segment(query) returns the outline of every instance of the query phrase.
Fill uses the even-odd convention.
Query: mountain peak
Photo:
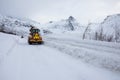
[[[68,20],[70,21],[74,21],[76,19],[72,16],[69,16]]]

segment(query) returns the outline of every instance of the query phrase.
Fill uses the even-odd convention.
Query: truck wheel
[[[27,42],[31,45],[33,43],[29,41]]]

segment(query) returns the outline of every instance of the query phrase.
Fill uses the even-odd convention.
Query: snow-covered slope
[[[103,27],[103,35],[109,38],[109,37],[112,38],[112,41],[120,42],[120,14],[116,14],[118,15],[114,15],[108,16],[101,24],[102,29]],[[105,34],[107,35],[104,35]]]
[[[0,31],[3,32],[17,35],[27,35],[29,32],[29,28],[30,30],[31,25],[34,26],[39,27],[40,24],[34,21],[27,19],[20,19],[9,16],[4,16],[0,15]]]
[[[97,31],[99,27],[100,23],[90,23],[86,26],[85,37],[83,38],[88,39],[95,39],[95,34]]]
[[[92,39],[105,41],[109,41],[120,42],[120,14],[115,14],[117,15],[111,15],[106,17],[102,23],[94,24],[87,25],[90,27],[88,27],[88,31],[86,33],[86,38]]]
[[[82,26],[78,23],[74,17],[71,16],[67,19],[66,19],[59,21],[54,22],[50,21],[50,22],[44,25],[42,25],[43,27],[43,29],[47,30],[54,33],[61,33],[65,32],[78,30],[82,28]]]

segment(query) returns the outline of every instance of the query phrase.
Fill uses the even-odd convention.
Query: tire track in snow
[[[117,48],[115,48],[108,46],[110,47],[106,46],[101,45],[103,46],[100,45],[96,45],[92,44],[94,45],[87,43],[89,44],[80,42],[68,41],[69,40],[65,41],[67,40],[61,40],[54,38],[48,38],[48,40],[51,40],[59,43],[63,43],[67,45],[68,44],[76,47],[80,47],[94,50],[96,51],[97,49],[97,51],[110,53],[115,55],[116,53],[119,57],[120,55],[120,51],[119,46],[117,50]]]
[[[12,46],[10,46],[12,47],[8,49],[10,50],[7,50],[6,54],[8,55],[12,52],[19,41],[18,39],[14,38],[13,37],[14,41],[14,42]]]
[[[73,39],[73,40],[70,39],[63,39],[63,38],[54,38],[54,37],[48,37],[48,36],[46,37],[47,39],[52,39],[52,40],[71,41],[73,42],[74,41],[74,42],[80,43],[80,44],[94,45],[95,46],[109,47],[110,48],[120,49],[120,45],[119,44],[113,45],[110,44],[110,42],[104,42],[105,44],[103,44],[103,42],[100,41],[95,41],[93,42],[93,40],[89,40],[89,42],[85,40],[80,40],[80,41],[76,40]],[[109,43],[109,44],[108,44]],[[107,45],[106,45],[107,44]]]

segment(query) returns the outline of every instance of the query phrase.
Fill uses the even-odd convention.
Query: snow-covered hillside
[[[116,15],[111,15],[106,17],[102,23],[99,23],[95,24],[95,23],[88,25],[88,29],[86,33],[86,38],[91,39],[99,40],[104,41],[111,41],[109,42],[113,41],[116,42],[120,42],[120,14],[114,14]]]
[[[31,25],[34,26],[39,27],[40,24],[34,21],[27,19],[20,19],[9,16],[4,16],[0,15],[0,32],[3,32],[16,35],[27,35],[29,32],[29,28],[30,30]]]
[[[67,32],[71,31],[69,32],[73,31],[80,30],[83,26],[79,24],[75,18],[71,16],[67,19],[64,19],[60,21],[55,21],[57,22],[50,21],[49,23],[42,25],[43,29],[47,30],[54,33],[62,33]]]

